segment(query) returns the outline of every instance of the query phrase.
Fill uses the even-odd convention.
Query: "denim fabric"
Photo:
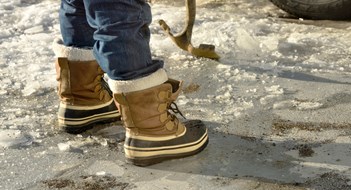
[[[151,22],[152,17],[150,7],[144,0],[61,0],[60,17],[61,34],[65,45],[86,48],[93,48],[94,55],[102,69],[107,73],[109,77],[115,80],[129,80],[139,78],[150,74],[163,67],[163,62],[159,60],[152,60],[149,44],[150,36],[150,31],[148,26]]]

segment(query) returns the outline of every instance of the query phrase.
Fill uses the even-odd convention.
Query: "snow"
[[[8,129],[10,130],[4,130],[0,131],[0,147],[6,148],[18,145],[21,146],[31,145],[31,140],[30,136],[27,136],[27,137],[19,130],[14,130]]]
[[[58,104],[56,75],[51,44],[54,38],[60,34],[58,16],[59,1],[49,0],[0,0],[0,164],[0,189],[50,189],[42,182],[49,179],[74,179],[79,181],[83,175],[92,180],[91,175],[104,179],[111,176],[135,189],[143,186],[152,189],[163,188],[176,189],[175,187],[198,189],[202,188],[209,189],[227,188],[248,189],[259,183],[268,189],[298,189],[298,187],[280,185],[299,183],[307,185],[325,173],[336,173],[341,179],[350,180],[350,122],[351,92],[350,88],[351,54],[351,26],[350,22],[312,21],[301,19],[292,19],[265,0],[254,1],[250,0],[228,1],[199,0],[192,41],[194,46],[204,43],[215,45],[221,59],[217,61],[194,57],[176,47],[158,25],[157,20],[164,19],[175,34],[184,28],[184,13],[183,0],[165,4],[163,0],[155,0],[152,5],[153,21],[150,27],[152,34],[150,45],[154,56],[165,60],[167,70],[170,77],[184,80],[184,92],[178,99],[177,104],[188,119],[203,119],[210,130],[210,145],[204,152],[194,157],[167,162],[143,169],[126,164],[123,155],[123,128],[119,122],[79,135],[70,135],[57,131],[56,115]],[[309,144],[315,153],[309,157],[299,157],[299,144]]]

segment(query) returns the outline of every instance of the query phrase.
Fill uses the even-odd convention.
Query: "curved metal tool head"
[[[195,56],[200,57],[204,57],[212,59],[219,59],[220,57],[215,51],[215,46],[212,45],[202,44],[197,48],[192,45],[191,41],[193,25],[194,25],[196,12],[196,4],[195,0],[185,0],[186,2],[187,15],[186,20],[185,27],[182,32],[176,35],[173,35],[170,28],[164,20],[160,20],[159,23],[161,27],[168,35],[177,46],[184,50],[189,52]]]

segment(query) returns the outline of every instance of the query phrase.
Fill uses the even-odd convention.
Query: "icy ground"
[[[177,102],[188,119],[203,119],[210,130],[210,143],[206,150],[197,156],[166,162],[147,168],[134,167],[123,162],[123,129],[119,122],[93,130],[81,135],[71,135],[55,130],[57,103],[54,59],[51,44],[55,36],[59,35],[58,14],[59,0],[0,0],[0,189],[190,189],[273,189],[285,190],[289,189],[346,190],[351,189],[351,79],[351,22],[313,21],[293,18],[277,9],[266,0],[234,0],[221,3],[223,1],[200,0],[192,39],[194,46],[202,43],[213,44],[222,58],[218,61],[196,58],[176,48],[157,24],[157,20],[164,18],[175,32],[182,30],[185,10],[180,0],[163,4],[164,0],[155,0],[152,6],[154,21],[151,27],[152,34],[151,47],[154,55],[165,60],[167,69],[171,77],[185,80],[184,92]]]

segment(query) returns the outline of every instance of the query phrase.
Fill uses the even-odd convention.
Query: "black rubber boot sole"
[[[100,107],[96,108],[86,106],[86,107],[80,106],[82,107],[71,107],[63,105],[60,104],[58,115],[59,121],[59,128],[64,129],[66,132],[76,134],[81,133],[92,128],[97,125],[111,122],[116,121],[120,119],[120,115],[115,104],[112,99],[111,102],[105,106]]]
[[[126,156],[126,161],[134,165],[143,167],[159,163],[164,161],[173,159],[182,158],[194,155],[200,152],[207,146],[208,142],[208,135],[206,127],[202,121],[198,120],[193,120],[183,123],[186,129],[184,133],[178,136],[170,137],[165,140],[161,140],[165,137],[142,137],[138,136],[126,137],[124,148]]]
[[[120,120],[120,117],[114,117],[116,118],[112,118],[101,120],[92,121],[92,122],[84,124],[85,125],[75,126],[64,125],[58,126],[66,132],[72,134],[79,134],[91,129],[100,125],[101,125],[114,122]]]
[[[207,139],[205,143],[198,149],[194,151],[180,154],[170,155],[164,155],[155,157],[143,158],[133,158],[135,159],[126,158],[126,162],[137,166],[144,167],[156,164],[169,160],[183,158],[195,155],[199,153],[205,149],[207,147],[209,140]]]

